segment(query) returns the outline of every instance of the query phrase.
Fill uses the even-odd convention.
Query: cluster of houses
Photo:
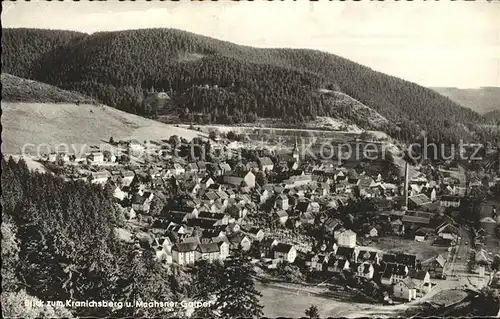
[[[334,164],[330,161],[314,162],[300,160],[297,143],[291,152],[277,155],[265,150],[236,161],[228,158],[195,159],[171,153],[171,147],[158,146],[161,142],[145,144],[135,141],[121,141],[116,144],[127,150],[127,154],[146,151],[149,145],[155,145],[155,152],[148,162],[132,164],[125,154],[117,154],[94,147],[91,152],[82,156],[69,156],[63,153],[50,153],[46,161],[68,163],[79,168],[66,177],[85,179],[93,183],[112,186],[113,194],[125,218],[130,221],[149,215],[156,197],[167,189],[176,189],[176,198],[151,218],[148,245],[155,249],[158,259],[168,264],[190,265],[201,259],[212,261],[226,259],[233,249],[252,250],[255,255],[270,261],[271,266],[282,260],[293,263],[301,253],[310,254],[313,248],[276,235],[282,228],[299,231],[306,226],[318,226],[332,237],[327,250],[317,254],[308,255],[308,266],[317,271],[339,272],[349,270],[358,276],[370,280],[379,277],[383,283],[391,284],[404,299],[415,298],[414,290],[425,292],[430,287],[429,274],[438,274],[444,267],[442,257],[422,262],[417,269],[415,256],[382,254],[358,249],[356,235],[373,238],[386,234],[400,236],[410,233],[416,241],[424,241],[437,234],[435,244],[452,246],[458,238],[458,231],[451,221],[436,228],[433,223],[446,210],[460,207],[462,183],[450,176],[437,182],[431,181],[422,173],[408,180],[408,209],[393,210],[395,203],[401,201],[404,188],[398,181],[385,182],[381,175],[370,176],[365,171]],[[352,197],[371,199],[376,205],[378,219],[365,224],[359,229],[343,230],[338,212],[349,206]],[[213,142],[210,147],[226,147]],[[225,154],[233,154],[227,148]]]
[[[373,280],[381,284],[393,287],[393,297],[409,301],[429,292],[432,287],[431,278],[442,278],[447,259],[440,255],[424,261],[418,261],[415,255],[403,253],[386,253],[366,247],[357,246],[356,233],[351,230],[342,229],[334,233],[336,243],[328,250],[321,252],[308,254],[306,258],[306,264],[312,271],[335,274],[339,274],[347,271],[355,276],[364,280]]]

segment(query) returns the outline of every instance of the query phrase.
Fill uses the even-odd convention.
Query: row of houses
[[[363,257],[358,260],[346,258],[343,251],[338,254],[318,254],[311,257],[307,263],[311,270],[316,271],[328,272],[334,274],[349,271],[355,276],[367,280],[372,280],[378,275],[382,284],[390,286],[393,286],[394,297],[410,301],[417,298],[417,292],[424,294],[428,293],[432,287],[430,272],[426,269],[417,270],[416,268],[403,263],[387,262],[380,259],[379,253],[371,251],[363,251],[358,254]],[[383,259],[391,259],[405,257],[409,257],[402,255],[397,257],[389,254],[390,257]]]
[[[159,237],[162,239],[156,239],[153,246],[156,250],[158,259],[169,264],[173,263],[181,265],[191,265],[200,260],[205,260],[211,262],[218,260],[223,261],[228,257],[232,249],[241,249],[247,252],[257,241],[262,240],[263,236],[259,231],[254,232],[250,231],[238,231],[226,235],[222,232],[204,232],[200,238],[189,236],[184,237],[177,243],[173,244],[171,240],[166,236]],[[297,250],[293,245],[282,243],[274,239],[265,239],[259,246],[259,253],[262,258],[270,258],[278,261],[282,260],[290,263],[294,262],[297,255]],[[180,231],[172,226],[169,230],[176,231]]]

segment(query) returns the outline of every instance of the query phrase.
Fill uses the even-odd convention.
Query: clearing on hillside
[[[14,76],[6,73],[1,73],[2,91],[2,100],[12,102],[26,102],[49,103],[82,103],[95,104],[98,102],[93,99],[76,92],[67,91],[51,85],[35,81]]]
[[[106,106],[40,103],[26,103],[6,102],[1,104],[3,113],[1,120],[3,128],[1,152],[12,154],[22,154],[24,145],[33,144],[24,149],[32,155],[36,155],[36,146],[44,144],[53,146],[59,144],[71,144],[78,149],[85,144],[100,144],[109,141],[110,137],[117,141],[121,139],[135,139],[139,141],[166,139],[173,135],[177,135],[188,140],[198,136],[206,136],[206,134],[192,130],[172,126],[131,114]]]

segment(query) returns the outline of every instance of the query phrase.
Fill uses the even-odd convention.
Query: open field
[[[364,304],[344,302],[339,301],[329,298],[313,295],[303,291],[298,291],[288,290],[263,284],[256,282],[256,289],[262,293],[261,303],[264,307],[264,316],[271,317],[290,317],[292,318],[304,316],[304,311],[312,305],[317,305],[321,317],[336,317],[340,312],[353,311],[363,309]]]
[[[434,296],[433,295],[432,302],[446,306],[458,302],[462,300],[467,296],[467,292],[463,290],[453,289],[449,289],[451,290],[445,290],[441,291]]]
[[[204,134],[200,132],[165,124],[121,111],[107,106],[102,106],[67,104],[29,103],[6,102],[1,104],[3,113],[1,120],[3,128],[2,138],[3,142],[1,149],[2,153],[20,154],[24,144],[31,143],[35,145],[47,144],[51,145],[60,144],[73,144],[78,149],[85,144],[99,144],[108,141],[111,136],[116,140],[125,139],[136,139],[140,141],[155,139],[166,139],[172,135],[176,135],[189,139]],[[36,146],[29,147],[31,155],[35,155]]]
[[[262,294],[261,303],[264,307],[264,315],[270,317],[299,317],[304,315],[304,311],[313,304],[317,306],[321,317],[344,317],[348,318],[371,317],[392,317],[405,316],[406,312],[411,308],[415,308],[413,312],[416,312],[423,303],[428,301],[437,302],[448,304],[461,300],[467,294],[460,289],[465,285],[468,285],[468,278],[459,278],[462,280],[439,280],[434,288],[422,298],[409,302],[392,305],[371,304],[363,303],[353,303],[346,301],[340,301],[334,297],[327,297],[308,293],[309,287],[302,287],[302,290],[299,285],[287,285],[283,287],[272,284],[263,284],[256,281],[256,287]]]
[[[2,100],[12,102],[29,102],[52,103],[76,103],[77,101],[82,104],[87,103],[91,104],[96,102],[96,101],[79,93],[63,90],[57,87],[36,81],[17,77],[6,73],[1,73],[2,89]]]
[[[402,252],[416,255],[418,260],[425,260],[435,256],[441,253],[445,258],[447,255],[447,248],[445,247],[432,246],[431,242],[427,241],[423,242],[418,242],[410,239],[406,239],[394,237],[382,237],[378,239],[378,243],[373,244],[377,248],[387,253],[394,252]]]

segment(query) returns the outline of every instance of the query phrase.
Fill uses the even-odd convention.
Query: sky
[[[316,49],[336,54],[385,73],[427,86],[470,88],[484,86],[500,86],[500,1],[479,0],[475,2],[459,1],[344,1],[327,1],[311,2],[307,0],[268,1],[264,0],[246,1],[221,0],[217,1],[137,2],[109,0],[105,2],[49,2],[38,0],[29,2],[3,2],[2,27],[22,27],[75,30],[88,33],[132,29],[164,27],[180,29],[236,43],[258,47],[283,47]]]

